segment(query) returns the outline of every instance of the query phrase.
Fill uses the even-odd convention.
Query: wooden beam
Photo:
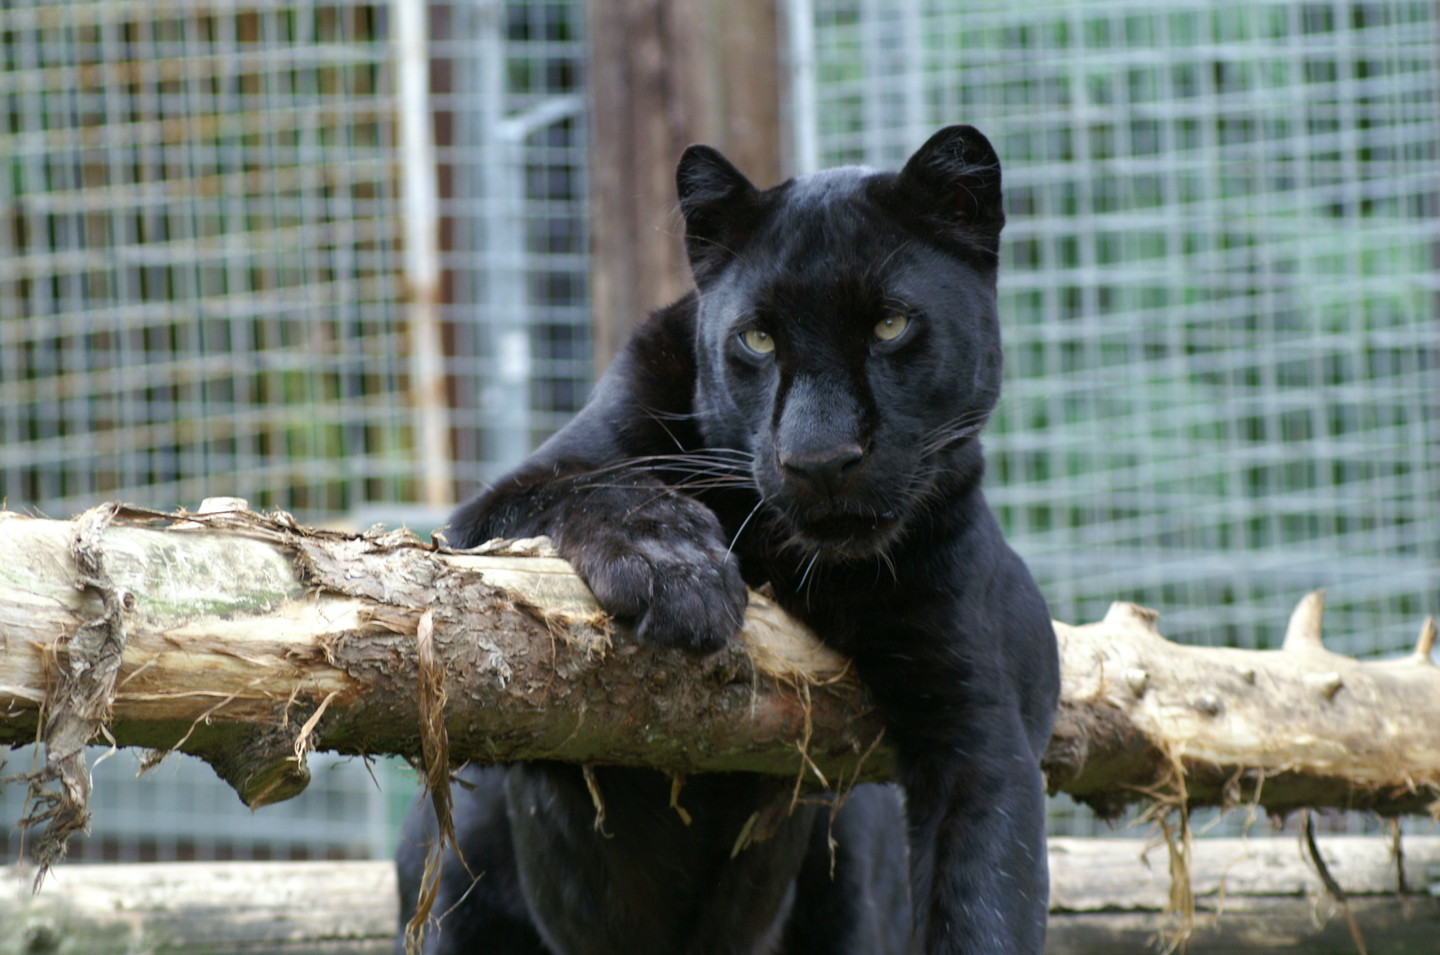
[[[247,862],[120,865],[67,865],[56,869],[36,896],[22,867],[0,867],[0,951],[110,955],[115,952],[226,955],[255,952],[378,955],[391,952],[397,917],[395,877],[389,862]],[[1198,840],[1191,866],[1197,913],[1197,927],[1188,944],[1188,955],[1231,955],[1262,952],[1349,953],[1355,950],[1345,918],[1291,838]],[[1051,839],[1052,900],[1047,952],[1057,955],[1100,955],[1152,951],[1152,939],[1168,929],[1168,880],[1164,848],[1146,850],[1139,839]],[[1371,955],[1406,955],[1433,951],[1440,932],[1440,904],[1432,894],[1440,880],[1440,836],[1405,839],[1403,862],[1396,863],[1388,840],[1363,837],[1320,838],[1320,853],[1343,890]]]
[[[775,0],[590,0],[588,4],[591,106],[591,292],[597,372],[609,364],[633,326],[649,312],[681,296],[691,287],[675,198],[674,167],[685,146],[702,141],[723,150],[761,188],[777,183],[781,173],[780,79]]]
[[[224,862],[60,866],[49,875],[38,893],[31,894],[31,870],[16,866],[0,867],[0,953],[81,955],[229,955],[392,955],[397,922],[398,900],[393,866],[386,862]]]
[[[1196,839],[1188,870],[1195,903],[1195,925],[1185,949],[1187,955],[1233,955],[1262,952],[1301,952],[1311,955],[1352,953],[1357,950],[1340,904],[1328,895],[1319,877],[1294,838]],[[1050,925],[1046,951],[1060,955],[1111,955],[1154,951],[1154,939],[1175,930],[1181,919],[1167,911],[1172,886],[1164,847],[1147,851],[1140,840],[1050,839],[1052,889]],[[1440,837],[1411,837],[1403,841],[1403,859],[1395,859],[1389,839],[1344,836],[1318,839],[1321,856],[1344,892],[1370,955],[1405,955],[1433,951],[1440,926],[1440,904],[1432,893],[1440,879]]]

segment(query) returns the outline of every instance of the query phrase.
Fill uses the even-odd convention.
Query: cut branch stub
[[[1292,652],[1323,651],[1322,630],[1323,616],[1325,603],[1323,590],[1316,590],[1304,596],[1297,604],[1289,620],[1281,649]]]

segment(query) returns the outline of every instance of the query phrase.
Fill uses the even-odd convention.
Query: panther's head
[[[771,518],[794,546],[832,560],[880,553],[924,518],[937,497],[962,479],[974,483],[982,465],[974,436],[996,404],[1000,388],[1001,354],[995,304],[996,260],[1003,221],[999,161],[986,138],[970,126],[951,126],[936,133],[897,174],[850,166],[797,178],[761,192],[717,151],[699,145],[686,150],[676,173],[687,247],[698,291],[696,413],[707,445],[748,451],[752,478]]]

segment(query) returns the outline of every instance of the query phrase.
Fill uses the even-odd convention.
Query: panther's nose
[[[855,444],[848,444],[811,454],[784,455],[780,460],[781,467],[787,482],[816,496],[835,497],[846,488],[864,456],[863,449]]]

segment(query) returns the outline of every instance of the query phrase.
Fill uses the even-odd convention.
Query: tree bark
[[[735,647],[702,658],[635,647],[543,540],[498,544],[466,554],[441,551],[404,532],[353,535],[299,528],[284,514],[262,516],[243,510],[177,516],[105,506],[69,523],[0,513],[0,744],[48,740],[50,808],[83,814],[84,792],[73,792],[80,741],[105,740],[202,756],[254,807],[295,794],[306,784],[305,753],[313,749],[418,757],[427,741],[433,765],[540,758],[650,766],[677,774],[731,770],[787,774],[812,787],[887,777],[892,766],[878,721],[848,665],[761,595],[752,596],[744,632]],[[1304,806],[1371,809],[1386,814],[1432,812],[1440,794],[1440,672],[1430,660],[1435,624],[1428,620],[1415,654],[1403,660],[1359,662],[1325,651],[1319,639],[1319,594],[1301,602],[1283,650],[1263,652],[1181,646],[1160,637],[1152,611],[1117,603],[1101,622],[1077,627],[1056,623],[1063,661],[1063,694],[1056,731],[1044,764],[1050,787],[1110,812],[1143,798],[1171,807],[1252,802],[1277,813]],[[437,680],[445,702],[421,705],[417,689],[422,673]]]
[[[246,862],[68,866],[34,896],[17,867],[0,867],[0,951],[64,951],[73,955],[107,955],[114,952],[237,955],[259,951],[380,955],[392,951],[398,915],[394,868],[389,862]],[[1197,848],[1192,868],[1199,914],[1187,955],[1233,955],[1237,952],[1355,952],[1346,919],[1292,839],[1206,839]],[[1109,955],[1152,950],[1152,939],[1168,927],[1164,855],[1130,839],[1099,840],[1056,838],[1050,840],[1052,891],[1047,952],[1068,955]],[[1432,896],[1440,866],[1440,837],[1410,837],[1398,861],[1386,841],[1363,837],[1321,838],[1319,851],[1348,897],[1347,902],[1371,955],[1431,952],[1440,923],[1440,904]]]

